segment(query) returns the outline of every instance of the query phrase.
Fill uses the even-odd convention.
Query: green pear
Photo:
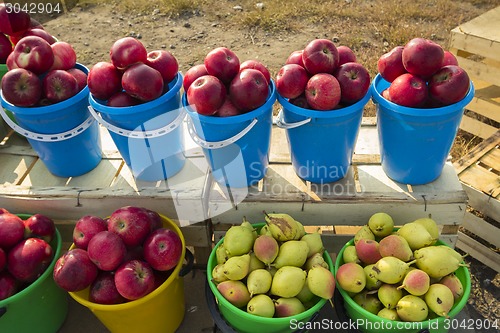
[[[364,309],[369,312],[373,314],[377,314],[383,307],[382,303],[380,301],[376,295],[365,292],[367,291],[356,294],[353,298],[354,302],[355,302]]]
[[[391,216],[386,213],[380,212],[374,214],[369,218],[368,225],[373,234],[377,237],[383,238],[384,237],[390,235],[393,231],[394,226],[394,222]]]
[[[267,225],[264,225],[259,231],[259,235],[267,235],[272,236],[271,231],[270,233],[269,229]]]
[[[414,221],[412,222],[417,223],[423,225],[425,228],[427,230],[434,240],[434,242],[430,244],[434,246],[435,242],[439,239],[439,231],[437,223],[433,219],[429,217],[430,218],[421,218]]]
[[[304,226],[302,223],[296,220],[295,221],[297,226],[297,230],[296,234],[294,238],[294,240],[300,240],[306,233]]]
[[[406,295],[401,298],[398,302],[396,306],[396,310],[399,317],[402,321],[413,322],[418,322],[423,321],[427,318],[428,314],[428,307],[425,301],[421,298],[417,296],[411,295]]]
[[[364,225],[357,231],[354,237],[354,244],[355,244],[361,239],[368,239],[375,240],[375,236],[371,230],[368,225]]]
[[[306,234],[299,240],[304,241],[308,244],[309,250],[307,257],[309,258],[310,257],[316,253],[318,253],[322,254],[324,250],[324,248],[320,233],[316,232],[308,234]]]
[[[278,269],[285,266],[290,266],[301,267],[305,264],[309,250],[308,244],[304,241],[298,240],[290,240],[282,243],[279,249],[278,255],[272,264],[274,266]]]
[[[397,289],[405,289],[409,293],[416,296],[421,296],[425,294],[428,290],[430,285],[430,278],[428,274],[423,271],[419,269],[413,269],[407,273],[403,280],[402,284]]]
[[[302,289],[306,281],[306,272],[299,267],[291,266],[285,266],[278,269],[273,278],[270,290],[270,293],[279,297],[289,298],[290,297],[295,297]]]
[[[439,316],[444,317],[449,317],[448,314],[454,304],[454,297],[452,291],[448,287],[444,285],[439,283],[435,283],[430,286],[428,291],[424,294],[424,299],[428,306],[433,312]]]
[[[315,295],[312,293],[308,286],[307,280],[306,278],[306,282],[300,292],[295,297],[299,299],[302,303],[306,303],[313,299]]]
[[[216,283],[219,283],[228,280],[224,273],[223,264],[219,264],[215,266],[212,271],[212,281]]]
[[[218,246],[216,250],[216,254],[217,264],[224,264],[227,260],[229,258],[227,254],[226,250],[224,246],[224,242]]]
[[[449,254],[450,255],[457,259],[460,263],[463,261],[464,256],[463,256],[455,250],[452,248],[446,245],[436,245],[440,248],[444,249],[445,252],[446,250]]]
[[[247,305],[250,299],[250,294],[245,284],[240,281],[235,281],[229,280],[219,283],[217,286],[218,291],[221,293],[223,297],[236,307],[240,308]]]
[[[384,306],[385,307],[389,309],[395,309],[396,307],[397,302],[403,297],[403,291],[399,289],[396,285],[390,284],[383,284],[378,290],[378,291],[377,295],[379,299]]]
[[[413,256],[413,252],[405,238],[398,235],[388,235],[380,240],[379,245],[379,252],[382,257],[392,256],[397,258],[405,262],[411,260]]]
[[[418,250],[414,251],[414,257],[416,261],[416,266],[428,274],[432,278],[440,278],[445,276],[454,272],[462,265],[460,260],[449,250],[450,248],[443,246],[434,246],[436,245],[422,248]]]
[[[246,218],[247,217],[244,217],[242,222],[241,225],[242,226],[247,228],[251,230],[254,240],[257,238],[258,234],[257,230],[254,227]]]
[[[289,214],[283,213],[268,213],[264,212],[265,216],[265,220],[269,230],[274,238],[279,241],[283,242],[291,240],[295,240],[294,239],[298,231],[298,226],[295,220]]]
[[[407,263],[395,257],[390,256],[381,258],[372,268],[372,273],[374,277],[381,281],[385,283],[392,284],[398,283],[403,280],[410,265],[414,263],[414,261]]]
[[[249,273],[257,269],[263,269],[267,266],[265,264],[256,257],[255,253],[251,252],[253,253],[250,253],[250,260]]]
[[[354,293],[358,293],[362,291],[365,287],[366,283],[366,276],[363,267],[358,264],[352,262],[343,264],[339,267],[336,274],[336,278],[337,282],[342,289],[348,292]]]
[[[274,316],[275,310],[275,306],[273,300],[267,295],[263,294],[259,294],[252,298],[250,300],[247,305],[247,312],[257,316],[271,318]]]
[[[359,264],[361,264],[361,260],[359,258],[357,254],[356,249],[354,245],[349,245],[344,248],[343,257],[343,259],[344,263],[353,262]]]
[[[375,264],[371,264],[364,267],[362,268],[365,272],[366,279],[366,283],[365,288],[368,290],[377,290],[382,284],[381,280],[376,279],[374,275],[372,273],[371,275],[373,265]]]
[[[335,288],[335,277],[331,271],[321,266],[313,266],[307,273],[307,285],[310,290],[313,294],[322,298],[331,300],[333,296]]]
[[[304,267],[304,269],[308,271],[309,270],[313,267],[317,265],[319,265],[323,267],[329,269],[328,264],[324,259],[323,255],[320,254],[320,253],[316,253],[307,259],[303,267]]]
[[[376,314],[380,317],[386,319],[395,321],[399,321],[399,317],[398,317],[396,309],[393,309],[383,308]]]
[[[403,237],[408,243],[411,249],[414,251],[419,249],[430,245],[436,241],[422,224],[411,222],[402,226],[397,232],[397,234]]]
[[[275,238],[270,235],[264,235],[266,234],[258,236],[253,245],[253,250],[257,258],[261,261],[266,265],[270,265],[274,261],[278,255],[279,251],[279,245]]]
[[[240,280],[247,276],[250,266],[250,254],[243,254],[245,255],[230,257],[223,265],[223,271],[226,277],[230,280]]]
[[[447,286],[452,292],[454,297],[456,303],[460,298],[461,298],[464,293],[464,289],[462,284],[460,280],[456,275],[452,273],[442,278],[439,282],[440,283]]]
[[[224,246],[228,256],[230,257],[237,256],[249,253],[252,249],[254,241],[253,231],[251,229],[244,226],[239,225],[237,226],[231,226],[224,236]]]
[[[305,308],[301,301],[295,297],[285,298],[282,297],[277,299],[274,303],[275,305],[275,317],[280,318],[293,316],[301,313],[305,311]]]
[[[271,286],[272,276],[270,272],[264,269],[257,269],[257,270],[250,272],[247,278],[247,287],[249,291],[251,296],[259,294],[264,294],[268,292]]]

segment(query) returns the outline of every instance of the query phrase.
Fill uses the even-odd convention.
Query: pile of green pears
[[[335,287],[335,281],[334,276],[323,256],[324,248],[320,233],[306,233],[303,225],[288,214],[282,213],[264,213],[265,225],[258,230],[249,222],[244,219],[241,225],[235,225],[229,228],[225,235],[222,243],[215,249],[217,264],[212,270],[212,281],[217,284],[217,288],[224,298],[241,310],[257,316],[272,318],[293,316],[303,312],[316,304],[322,298],[331,300]]]
[[[452,248],[437,242],[439,238],[439,231],[436,223],[431,217],[421,218],[401,226],[398,230],[394,232],[394,221],[390,215],[380,212],[371,216],[368,222],[355,235],[353,242],[345,247],[342,258],[344,263],[336,271],[336,280],[340,287],[350,295],[355,302],[366,310],[383,318],[391,320],[416,322],[441,317],[447,317],[454,304],[460,300],[464,292],[464,287],[459,279],[454,273],[460,266],[464,266],[463,257]]]

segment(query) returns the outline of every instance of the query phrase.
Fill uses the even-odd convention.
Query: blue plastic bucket
[[[283,108],[278,117],[277,125],[286,130],[292,164],[295,172],[302,179],[315,183],[328,183],[337,181],[344,178],[349,169],[351,163],[355,145],[361,124],[364,107],[371,97],[368,92],[361,100],[349,106],[329,111],[321,111],[306,109],[293,105],[285,98],[278,94],[278,100]]]
[[[183,95],[182,102],[188,114],[188,127],[189,133],[195,142],[201,146],[214,178],[221,185],[234,188],[242,188],[250,186],[256,183],[264,177],[268,169],[270,144],[272,125],[272,108],[276,98],[275,84],[271,79],[268,97],[265,103],[255,110],[239,115],[227,117],[220,117],[200,115],[188,105],[186,94]]]
[[[109,130],[110,134],[122,157],[136,179],[144,181],[158,181],[172,177],[182,169],[185,163],[182,122],[185,114],[180,105],[180,90],[183,79],[179,72],[176,77],[169,83],[169,91],[155,100],[134,106],[124,107],[112,107],[106,106],[106,101],[95,99],[91,93],[89,99],[92,108],[91,112],[100,123]]]
[[[389,87],[390,83],[386,81],[378,74],[371,84],[372,98],[377,107],[377,121],[381,160],[382,167],[387,176],[398,182],[413,185],[419,185],[431,182],[439,177],[446,161],[454,141],[461,121],[465,106],[471,101],[474,95],[474,87],[471,81],[469,91],[464,99],[457,103],[443,107],[426,109],[403,107],[389,101],[382,97],[382,91]]]
[[[30,144],[51,173],[57,176],[64,177],[78,176],[87,173],[98,165],[102,158],[100,135],[98,123],[94,120],[88,111],[88,100],[89,90],[86,86],[76,95],[64,101],[52,105],[40,107],[18,107],[8,102],[2,97],[1,102],[3,107],[13,115],[16,123],[11,120],[4,110],[0,111],[6,123],[19,133],[27,138]],[[87,73],[89,69],[78,63],[75,67]]]

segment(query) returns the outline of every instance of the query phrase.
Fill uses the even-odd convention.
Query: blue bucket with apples
[[[466,106],[474,96],[474,87],[471,80],[466,96],[458,102],[447,106],[431,108],[415,108],[398,105],[383,97],[382,93],[390,86],[390,82],[384,80],[379,73],[371,84],[372,99],[377,109],[377,122],[380,147],[381,165],[387,176],[398,182],[413,185],[420,185],[434,181],[440,176],[454,141]]]
[[[20,134],[25,136],[46,167],[54,176],[67,177],[79,176],[92,170],[98,165],[102,158],[99,126],[88,111],[88,100],[89,90],[86,85],[82,90],[72,97],[63,101],[48,106],[32,107],[19,107],[7,101],[2,94],[1,103],[4,109],[0,109],[0,113],[7,124]],[[80,64],[76,64],[76,68],[88,74],[88,69]]]
[[[293,104],[286,98],[278,94],[278,100],[282,107],[277,120],[277,126],[286,130],[291,158],[292,165],[296,174],[302,179],[316,183],[328,183],[337,181],[345,177],[349,169],[362,118],[364,107],[371,97],[367,92],[362,99],[351,105],[334,110],[322,111],[303,108]]]
[[[225,117],[211,116],[199,114],[188,104],[186,94],[183,95],[182,103],[188,114],[188,131],[193,140],[202,148],[214,179],[221,185],[234,188],[244,188],[255,184],[265,176],[269,163],[269,155],[272,125],[272,115],[273,105],[276,100],[276,93],[274,81],[269,80],[269,91],[266,101],[262,106],[242,114]]]
[[[89,98],[90,106],[89,110],[102,126],[108,129],[113,140],[125,162],[137,180],[153,182],[167,179],[180,172],[185,163],[182,123],[186,114],[180,104],[180,90],[183,79],[181,73],[177,73],[176,77],[168,84],[168,91],[156,99],[142,104],[122,107],[111,107],[106,105],[106,101],[97,99],[91,93]]]

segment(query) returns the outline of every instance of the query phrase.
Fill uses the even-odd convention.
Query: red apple
[[[165,83],[171,82],[176,76],[179,68],[177,60],[171,53],[165,50],[156,50],[148,53],[147,58],[145,64],[159,71]]]
[[[105,221],[99,217],[90,215],[85,215],[78,220],[75,225],[73,231],[72,239],[75,246],[82,249],[86,250],[89,242],[95,235],[102,231],[107,231],[107,225]]]
[[[127,252],[123,261],[124,262],[132,260],[144,260],[143,249],[143,247],[141,246],[134,246],[136,247],[129,248],[128,247]]]
[[[186,72],[183,79],[183,88],[185,92],[187,92],[190,85],[198,78],[205,75],[208,75],[205,65],[201,64],[192,67],[188,70]]]
[[[114,107],[125,107],[137,105],[142,103],[141,101],[129,95],[128,93],[122,91],[117,93],[116,93],[109,98],[106,103],[107,106]]]
[[[0,33],[0,62],[1,64],[5,64],[8,57],[12,52],[13,48],[11,43],[8,37],[2,33]]]
[[[6,209],[2,207],[0,207],[0,215],[3,214],[10,214],[10,212]]]
[[[260,71],[253,69],[244,69],[236,75],[229,85],[229,96],[236,107],[243,112],[247,112],[255,109],[263,105],[267,99],[269,92],[268,84],[264,75]]]
[[[145,260],[150,264],[153,269],[160,271],[166,271],[172,269],[178,264],[182,254],[182,248],[183,250],[182,242],[178,234],[173,230],[165,228],[160,228],[150,234],[145,241],[143,247],[143,252]]]
[[[285,98],[293,99],[299,96],[304,93],[309,77],[308,73],[302,66],[295,64],[287,64],[282,66],[278,72],[276,78],[276,88],[279,94]]]
[[[285,63],[286,64],[296,64],[301,66],[305,68],[305,67],[302,56],[303,54],[303,50],[298,50],[294,51],[290,54]]]
[[[68,72],[64,70],[52,70],[44,77],[42,85],[44,95],[51,103],[57,103],[68,99],[72,97],[77,94],[79,90],[78,83],[76,79],[73,75]]]
[[[254,69],[258,70],[263,73],[265,77],[268,84],[269,84],[271,79],[269,70],[265,67],[265,65],[260,62],[256,60],[247,60],[240,64],[240,71],[244,69]]]
[[[122,264],[117,269],[114,276],[115,280],[115,284],[118,291],[123,297],[129,300],[135,300],[145,296],[154,290],[155,282],[155,278],[154,271],[147,262],[136,260],[132,260]]]
[[[295,98],[289,100],[290,103],[298,107],[306,109],[310,109],[310,107],[307,101],[307,99],[305,95],[305,93],[303,93],[303,94]]]
[[[138,39],[131,37],[124,37],[114,42],[110,50],[110,55],[111,61],[115,67],[122,70],[133,64],[138,63],[145,63],[147,59],[147,51],[145,47]]]
[[[241,113],[239,109],[234,105],[229,97],[226,97],[225,101],[215,114],[216,116],[221,117],[226,117],[240,115]]]
[[[22,68],[17,68],[8,71],[3,77],[1,83],[3,96],[5,100],[14,105],[22,107],[34,106],[39,100],[42,94],[42,84],[37,75],[30,71]]]
[[[218,47],[209,52],[206,56],[204,60],[204,64],[209,75],[215,76],[221,80],[224,84],[229,84],[236,75],[240,70],[240,62],[238,58],[234,52],[229,49],[225,47]]]
[[[118,304],[126,302],[126,299],[122,296],[121,296],[116,287],[114,279],[114,273],[110,272],[102,271],[92,283],[89,290],[89,301],[94,303],[103,304]]]
[[[445,50],[444,53],[443,61],[441,65],[441,67],[443,67],[449,65],[453,65],[458,66],[458,60],[454,54],[449,51]]]
[[[127,252],[126,247],[122,239],[118,234],[108,231],[101,231],[92,237],[89,242],[87,248],[88,256],[99,269],[107,271],[113,271],[121,264]]]
[[[40,214],[36,214],[31,216],[27,219],[23,221],[25,228],[24,238],[28,238],[33,237],[40,238],[44,240],[48,243],[50,243],[54,237],[56,232],[55,224],[53,220],[47,216]]]
[[[68,43],[60,41],[62,42],[57,42],[52,44],[51,46],[54,56],[54,62],[50,70],[59,69],[64,70],[68,70],[72,68],[76,65],[76,57],[77,59],[76,53],[72,46]]]
[[[431,78],[428,85],[431,98],[435,99],[445,105],[453,104],[458,102],[466,96],[469,89],[470,81],[468,74],[463,68],[455,65],[447,65],[438,70]]]
[[[72,68],[67,70],[68,73],[72,74],[75,78],[77,82],[78,86],[78,91],[80,91],[86,87],[87,83],[87,74],[83,71],[77,68]]]
[[[17,35],[21,34],[27,30],[30,26],[30,16],[27,12],[20,10],[14,10],[13,6],[9,7],[5,6],[6,5],[2,3],[0,6],[0,32],[9,35]],[[10,4],[14,6],[14,3]]]
[[[161,218],[160,214],[155,211],[146,208],[142,208],[146,213],[149,216],[151,228],[151,232],[163,226],[162,218]]]
[[[426,101],[428,94],[428,89],[426,83],[423,79],[410,73],[406,73],[401,75],[392,82],[389,88],[389,92],[392,102],[402,106],[413,107],[420,107]]]
[[[370,75],[364,66],[355,62],[347,62],[338,67],[334,75],[340,85],[341,91],[341,102],[345,105],[350,105],[362,99],[366,94],[370,86]]]
[[[337,47],[338,54],[339,58],[339,62],[338,66],[340,66],[345,63],[352,62],[357,62],[356,56],[352,49],[347,46],[343,45]]]
[[[122,77],[122,85],[124,90],[133,97],[145,102],[153,100],[161,96],[163,92],[163,87],[164,85],[162,76],[157,70],[143,63],[137,63],[128,67],[125,71]]]
[[[0,247],[0,272],[3,271],[6,266],[7,260],[6,254],[4,250]]]
[[[69,292],[74,292],[82,290],[88,287],[96,278],[99,272],[97,267],[90,259],[87,251],[77,248],[73,248],[64,254],[56,261],[53,272],[53,277],[56,284],[61,288]]]
[[[29,238],[21,241],[8,252],[7,266],[10,273],[18,280],[24,282],[32,282],[38,278],[46,269],[52,260],[53,256],[52,246],[43,240],[38,238]]]
[[[8,213],[3,213],[5,214],[0,214],[0,248],[7,250],[11,248],[17,244],[23,239],[24,235],[24,225],[23,220],[16,215]]]
[[[15,46],[19,41],[21,39],[24,37],[31,36],[37,36],[42,38],[52,45],[56,42],[56,40],[51,34],[44,30],[39,28],[30,28],[21,35],[17,36],[10,36],[10,39]]]
[[[383,90],[381,96],[382,94],[382,98],[383,96],[386,100],[391,101],[389,89],[388,88]]]
[[[7,271],[4,271],[0,272],[0,301],[8,298],[14,295],[17,291],[18,287],[18,283],[14,277]]]
[[[39,29],[44,30],[44,26],[42,24],[32,17],[30,17],[30,29]]]
[[[303,59],[304,65],[308,72],[312,75],[320,73],[328,73],[332,74],[338,66],[339,62],[339,57],[337,49],[335,45],[331,40],[325,39],[314,39],[304,48],[302,57]]]
[[[311,77],[308,82],[306,88],[305,93],[308,104],[315,110],[333,110],[338,104],[340,102],[341,94],[340,86],[337,80],[333,75],[325,73],[319,73]]]
[[[378,71],[380,74],[386,81],[391,82],[399,76],[407,72],[403,64],[402,59],[403,46],[397,46],[390,51],[382,55],[378,60],[377,65]]]
[[[87,78],[87,82],[90,93],[97,99],[106,100],[114,94],[118,92],[122,91],[121,81],[122,75],[120,71],[112,64],[108,62],[97,62],[90,70]]]
[[[15,61],[14,54],[12,51],[8,57],[7,56],[6,63],[7,69],[10,70],[17,68],[19,68],[19,67]]]
[[[54,55],[50,44],[45,40],[37,36],[28,36],[21,39],[16,45],[13,50],[15,62],[20,68],[24,68],[33,72],[38,75],[42,74],[50,69],[54,62]]]
[[[141,245],[151,231],[151,223],[149,215],[141,207],[129,206],[125,206],[114,211],[110,216],[108,222],[108,231],[112,232],[120,236],[127,247],[132,247]]]
[[[426,79],[433,75],[437,70],[441,68],[444,56],[444,51],[440,45],[430,40],[423,38],[414,38],[405,45],[402,54],[402,59],[405,69],[410,73]]]
[[[189,87],[187,91],[187,103],[198,113],[204,115],[214,115],[222,105],[227,96],[225,85],[217,77],[210,75],[205,75],[196,79]]]

